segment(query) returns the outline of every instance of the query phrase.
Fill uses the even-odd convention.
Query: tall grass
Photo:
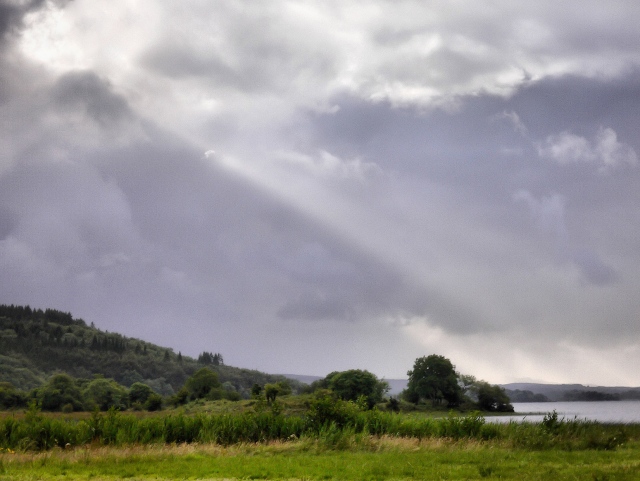
[[[113,410],[103,414],[96,412],[86,419],[67,419],[47,417],[31,408],[23,418],[7,417],[0,420],[0,448],[27,451],[35,451],[89,445],[120,446],[146,444],[212,443],[223,445],[304,439],[330,449],[339,449],[365,444],[368,437],[385,436],[422,439],[430,438],[468,439],[481,441],[496,439],[517,447],[537,450],[553,448],[568,449],[614,449],[627,441],[640,439],[640,425],[610,425],[587,421],[558,419],[557,414],[551,412],[542,423],[526,423],[490,424],[477,412],[462,417],[453,415],[443,418],[417,418],[375,410],[365,411],[350,403],[319,403],[311,406],[305,415],[286,416],[279,412],[255,412],[212,414],[201,413],[189,415],[174,413],[141,418]]]

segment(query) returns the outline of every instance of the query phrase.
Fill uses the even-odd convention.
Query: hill
[[[217,372],[220,380],[227,388],[236,390],[244,397],[249,397],[251,388],[254,383],[262,385],[283,380],[283,376],[272,375],[253,370],[243,369],[224,365],[222,355],[204,352],[196,359],[175,352],[171,349],[119,334],[101,330],[81,319],[74,319],[71,314],[51,309],[33,309],[27,306],[0,305],[0,382],[8,382],[18,389],[27,390],[40,386],[54,373],[63,372],[77,378],[91,378],[97,375],[115,379],[119,383],[128,387],[137,382],[143,382],[161,395],[170,395],[177,391],[196,370],[207,365]],[[302,387],[301,382],[290,382],[295,392]]]
[[[625,387],[619,386],[615,387],[603,386],[585,386],[581,384],[551,384],[529,383],[511,383],[502,385],[513,402],[532,402],[555,401],[590,401],[609,400],[640,399],[640,387]]]

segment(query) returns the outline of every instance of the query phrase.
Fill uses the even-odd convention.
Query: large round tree
[[[354,369],[346,371],[329,373],[326,378],[327,387],[333,391],[339,397],[344,400],[356,401],[361,397],[365,398],[369,408],[382,401],[385,393],[389,390],[389,386],[387,382],[379,379],[373,374],[365,370]]]
[[[197,371],[190,377],[189,377],[185,383],[185,387],[188,391],[192,399],[198,399],[206,397],[210,393],[212,389],[220,387],[220,384],[217,373],[207,367],[203,367]]]
[[[453,365],[450,360],[443,356],[434,354],[416,359],[413,369],[407,372],[409,379],[407,389],[407,398],[412,401],[416,402],[422,399],[428,399],[435,405],[442,404],[446,402],[448,406],[455,406],[460,403],[462,396],[461,388],[458,383],[458,376]]]

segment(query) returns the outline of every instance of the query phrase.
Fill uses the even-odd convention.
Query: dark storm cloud
[[[26,2],[20,2],[13,0],[0,0],[0,42],[4,41],[6,37],[18,31],[22,26],[23,17],[28,13],[41,7],[46,2],[43,0],[33,0]]]
[[[619,281],[619,277],[615,270],[605,264],[594,253],[586,251],[579,251],[574,254],[574,260],[578,266],[579,265],[584,276],[587,282],[600,286],[604,285],[608,285]]]
[[[299,292],[298,296],[291,299],[278,311],[278,315],[284,319],[293,320],[343,320],[352,322],[395,312],[400,309],[417,316],[424,312],[424,292],[420,292],[398,273],[374,260],[365,257],[351,249],[342,249],[332,253],[318,243],[308,244],[288,258],[294,292]]]
[[[16,222],[15,216],[10,212],[4,208],[0,208],[0,240],[6,238],[12,231],[15,228]]]
[[[113,124],[122,119],[130,118],[132,114],[125,99],[114,93],[108,82],[100,78],[93,72],[72,72],[62,75],[56,82],[51,92],[52,100],[64,111],[68,109],[73,110],[81,109],[90,118],[102,124]]]
[[[518,113],[535,138],[541,138],[569,129],[578,134],[591,133],[594,124],[613,128],[625,141],[634,143],[638,149],[637,137],[634,133],[637,126],[637,112],[640,102],[640,69],[636,66],[631,66],[621,76],[611,79],[570,75],[565,75],[528,83],[509,101],[510,106]]]

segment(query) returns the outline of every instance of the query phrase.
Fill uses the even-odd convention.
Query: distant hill
[[[248,397],[254,382],[263,385],[281,380],[285,377],[224,365],[221,354],[202,353],[198,360],[145,341],[101,330],[81,319],[74,319],[71,314],[51,309],[33,309],[27,306],[0,305],[0,382],[9,382],[18,389],[27,390],[40,386],[54,373],[63,372],[77,378],[91,378],[97,375],[115,379],[119,383],[128,387],[137,382],[143,382],[160,394],[169,395],[179,390],[187,378],[200,368],[207,365],[217,372],[221,382],[229,384],[244,397]],[[302,387],[300,383],[292,381],[292,386],[295,392]]]
[[[550,384],[528,383],[511,383],[502,385],[513,402],[545,401],[539,397],[535,399],[535,395],[544,397],[549,401],[615,400],[622,400],[629,399],[640,400],[640,387],[629,387],[585,386],[581,384]]]

